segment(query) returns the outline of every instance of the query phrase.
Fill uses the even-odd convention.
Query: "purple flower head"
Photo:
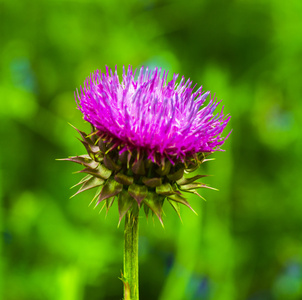
[[[126,73],[124,68],[121,82],[119,79],[116,68],[114,73],[107,68],[105,74],[98,70],[86,80],[80,94],[78,92],[78,108],[84,114],[84,119],[95,127],[99,136],[104,140],[112,143],[114,148],[118,147],[120,153],[135,150],[139,153],[145,153],[153,162],[157,162],[166,157],[174,164],[177,160],[184,161],[197,153],[218,151],[225,140],[221,135],[231,117],[223,115],[223,111],[213,114],[220,102],[213,98],[204,106],[205,101],[210,92],[203,93],[201,87],[195,91],[190,80],[185,81],[184,77],[177,83],[178,74],[174,74],[173,79],[167,83],[167,72],[156,68],[152,70],[142,67],[136,80],[131,65]]]
[[[73,196],[93,188],[98,188],[91,203],[95,201],[95,207],[102,203],[102,209],[105,205],[108,211],[117,197],[119,216],[119,223],[126,216],[132,213],[137,215],[142,206],[147,217],[150,211],[157,216],[162,224],[163,206],[166,199],[180,217],[180,204],[184,205],[193,210],[183,193],[191,193],[203,198],[196,190],[202,188],[212,188],[197,180],[207,175],[198,175],[188,178],[188,174],[195,171],[201,164],[207,161],[206,156],[214,151],[218,151],[226,139],[221,136],[223,131],[231,118],[221,113],[213,113],[219,104],[213,96],[205,106],[206,99],[210,92],[203,93],[201,87],[195,91],[190,80],[185,81],[184,76],[177,82],[178,75],[174,75],[171,81],[167,83],[167,73],[157,69],[152,70],[142,67],[136,79],[130,65],[127,72],[123,71],[123,77],[120,82],[117,72],[107,68],[106,73],[96,72],[86,79],[84,86],[77,95],[78,109],[84,114],[84,119],[92,125],[92,133],[88,134],[75,128],[81,136],[80,140],[85,147],[87,154],[66,158],[62,160],[76,162],[85,168],[78,172],[88,174],[74,186],[81,186]]]

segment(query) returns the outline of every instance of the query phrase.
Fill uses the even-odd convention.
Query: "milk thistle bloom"
[[[89,77],[76,95],[78,109],[83,113],[84,119],[91,124],[92,130],[89,135],[77,129],[81,136],[81,140],[87,151],[86,155],[70,157],[64,160],[76,162],[86,167],[79,172],[88,174],[78,184],[80,188],[75,195],[92,188],[98,187],[94,200],[97,207],[101,203],[109,209],[117,197],[120,220],[125,216],[124,292],[125,299],[138,299],[137,262],[133,261],[133,257],[137,256],[137,227],[139,210],[142,206],[147,217],[150,212],[163,223],[162,216],[164,200],[171,204],[180,217],[180,203],[193,210],[182,192],[198,194],[196,188],[209,188],[206,184],[195,181],[206,175],[198,175],[188,178],[184,175],[196,170],[200,164],[206,161],[209,154],[219,150],[226,139],[221,136],[224,129],[230,120],[230,116],[225,116],[222,112],[213,114],[219,103],[214,97],[210,99],[208,105],[203,105],[210,92],[203,93],[201,87],[195,91],[190,80],[185,81],[184,77],[177,83],[178,75],[174,75],[171,81],[167,83],[167,73],[156,68],[152,70],[142,67],[136,80],[130,65],[126,73],[124,68],[121,82],[115,69],[114,73],[107,68],[105,74],[98,70]]]

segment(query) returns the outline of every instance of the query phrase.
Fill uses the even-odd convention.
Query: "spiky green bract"
[[[103,141],[93,126],[92,131],[89,135],[75,128],[81,136],[80,140],[86,149],[88,154],[66,158],[61,160],[75,162],[85,167],[78,172],[87,174],[76,186],[81,186],[75,195],[92,188],[98,188],[95,196],[93,200],[95,207],[102,203],[102,208],[106,205],[108,211],[116,198],[118,202],[119,217],[119,224],[128,211],[138,210],[143,207],[147,218],[150,212],[158,218],[162,225],[163,205],[166,200],[173,208],[180,217],[180,211],[179,204],[182,204],[194,211],[182,193],[187,192],[195,194],[201,197],[196,190],[198,188],[211,188],[206,185],[196,181],[207,175],[198,175],[188,178],[183,175],[196,170],[200,164],[206,161],[206,157],[210,153],[201,153],[197,154],[183,162],[179,159],[172,164],[169,159],[162,159],[160,163],[155,163],[142,151],[125,151],[121,153],[119,147],[113,147],[113,141]]]

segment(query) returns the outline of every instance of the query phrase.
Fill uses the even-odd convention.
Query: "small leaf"
[[[172,186],[168,183],[166,183],[156,187],[156,193],[159,194],[167,196],[172,195],[175,193],[172,188]]]
[[[148,207],[145,203],[144,207],[144,211],[146,216],[146,218],[148,218],[149,210],[149,205]]]
[[[99,164],[97,168],[93,169],[89,168],[82,169],[84,170],[77,171],[77,173],[85,173],[90,174],[97,177],[104,179],[108,179],[111,175],[112,171],[107,169],[106,167],[101,164]]]
[[[93,139],[90,138],[90,135],[88,135],[84,132],[78,129],[74,126],[70,124],[80,135],[82,139],[83,140],[79,139],[82,143],[86,149],[86,150],[91,157],[93,157],[93,154],[98,152],[100,151],[99,147],[95,145]]]
[[[145,165],[143,159],[142,159],[135,161],[132,165],[132,170],[135,174],[140,175],[145,175]]]
[[[143,185],[131,184],[128,188],[128,192],[137,202],[140,207],[141,202],[144,200],[148,193],[148,191],[147,187]]]
[[[167,175],[167,178],[171,181],[176,181],[182,178],[184,173],[184,169],[183,167],[181,168],[177,171],[171,174],[171,173]]]
[[[92,145],[94,144],[89,144],[85,141],[83,141],[80,139],[79,139],[80,141],[84,146],[86,150],[89,155],[89,156],[93,158],[95,153],[98,153],[99,151],[99,150],[98,146]]]
[[[107,144],[108,143],[104,142],[101,138],[98,143],[98,146],[101,152],[104,153],[107,151]]]
[[[167,197],[172,200],[180,203],[186,206],[190,209],[197,215],[197,214],[193,208],[191,207],[189,203],[186,199],[186,198],[183,197],[177,194],[173,195]]]
[[[211,158],[209,159],[205,159],[201,162],[203,163],[208,161],[212,161],[216,159],[215,158]]]
[[[101,178],[107,179],[111,176],[112,172],[112,171],[107,169],[104,165],[100,164],[99,165],[97,169],[98,173]]]
[[[189,184],[199,179],[204,177],[208,177],[210,175],[196,175],[196,176],[189,178],[187,178],[183,177],[175,182],[179,185],[184,185]]]
[[[71,189],[86,182],[91,178],[92,178],[92,175],[86,175],[86,176],[82,178],[79,182],[70,188]]]
[[[102,189],[102,186],[100,186],[97,190],[95,194],[95,195],[91,201],[88,206],[90,206],[100,194]]]
[[[173,201],[169,199],[168,200],[168,201],[171,205],[178,215],[178,216],[180,219],[182,221],[180,213],[180,207],[178,202]]]
[[[122,219],[130,208],[131,208],[134,202],[134,200],[127,192],[123,190],[118,196],[118,203],[119,217],[119,221],[118,226],[119,226]]]
[[[91,189],[95,187],[101,186],[104,182],[104,180],[96,177],[91,177],[88,181],[84,182],[84,183],[80,189],[73,195],[69,198],[71,198],[75,196],[84,191]]]
[[[96,152],[98,153],[94,153],[93,157],[94,161],[98,162],[102,162],[103,160],[104,155],[103,154],[102,152]]]
[[[109,198],[114,196],[121,192],[123,188],[123,185],[119,183],[112,179],[108,179],[103,188],[100,194],[96,205],[97,205],[102,201]]]
[[[127,280],[125,279],[123,273],[121,278],[120,278],[124,285],[124,299],[122,300],[131,300],[130,293],[130,286]]]
[[[128,176],[122,173],[117,173],[114,178],[116,181],[124,185],[129,185],[133,184],[134,179],[133,178],[133,177]]]
[[[91,139],[93,143],[94,144],[95,144],[98,138],[98,137],[97,133],[100,131],[96,130],[96,129],[90,122],[91,128],[91,132],[87,137],[91,138]]]
[[[193,172],[198,169],[199,165],[200,164],[195,164],[189,168],[187,168],[183,171],[187,174],[188,174],[192,172]]]
[[[106,212],[107,214],[112,205],[114,201],[115,197],[115,196],[111,197],[106,199],[107,212]]]
[[[185,192],[194,194],[198,196],[205,201],[207,200],[199,194],[196,190],[192,189],[190,190],[186,190]]]
[[[179,190],[180,189],[185,191],[194,189],[199,188],[206,188],[214,190],[218,190],[216,189],[199,182],[194,182],[196,183],[192,183],[184,185],[179,186]]]
[[[162,183],[162,178],[154,177],[156,178],[150,178],[144,177],[143,176],[142,181],[146,186],[151,187],[153,188],[161,185]]]
[[[88,144],[93,144],[93,143],[90,138],[86,137],[89,136],[84,132],[76,128],[76,127],[69,123],[75,130],[79,133],[85,143],[86,142]]]
[[[82,139],[83,140],[79,139],[82,143],[86,149],[89,155],[95,153],[97,153],[99,151],[99,147],[95,145],[94,144],[93,140],[89,138],[87,134],[84,132],[78,129],[74,126],[70,124],[80,135]]]
[[[69,161],[77,163],[90,168],[96,168],[98,164],[98,163],[91,159],[89,155],[83,155],[79,156],[76,156],[62,159],[58,159],[56,160],[63,161]]]
[[[160,176],[164,176],[168,174],[169,174],[171,167],[171,162],[168,160],[166,160],[164,164],[165,165],[163,165],[156,170],[156,173],[160,175]]]
[[[143,200],[145,204],[146,205],[147,205],[158,218],[162,225],[164,227],[162,219],[162,210],[163,200],[164,198],[153,192],[148,192],[148,193],[147,197]]]
[[[117,171],[121,169],[121,166],[117,165],[112,159],[109,154],[105,154],[107,155],[104,155],[103,161],[105,166],[109,169],[113,171]]]
[[[99,212],[99,214],[100,214],[106,205],[106,201],[105,201],[102,206]],[[98,206],[98,203],[96,203],[96,206],[95,204],[94,209]]]

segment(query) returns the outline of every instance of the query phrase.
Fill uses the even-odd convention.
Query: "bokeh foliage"
[[[0,5],[0,71],[0,127],[1,137],[0,160],[0,221],[1,227],[0,298],[7,300],[72,300],[121,299],[122,285],[118,278],[122,266],[123,228],[117,229],[118,216],[117,207],[106,216],[87,206],[94,192],[83,194],[69,200],[72,193],[68,188],[77,182],[80,176],[70,174],[79,169],[75,165],[55,161],[56,158],[85,153],[68,121],[83,130],[88,129],[75,105],[73,94],[91,72],[98,68],[118,66],[120,73],[123,66],[157,65],[190,78],[223,99],[226,113],[233,115],[228,129],[234,131],[224,147],[226,152],[214,154],[216,160],[205,164],[199,172],[216,175],[206,179],[206,183],[219,188],[220,192],[200,191],[208,202],[201,202],[196,196],[190,199],[199,216],[184,208],[182,224],[170,208],[166,206],[165,229],[158,222],[142,218],[140,228],[140,267],[141,299],[180,300],[302,300],[302,207],[301,162],[302,34],[302,2],[298,0],[281,1],[269,0],[242,0],[156,1],[151,0],[107,1],[30,0],[15,1],[1,0]]]

